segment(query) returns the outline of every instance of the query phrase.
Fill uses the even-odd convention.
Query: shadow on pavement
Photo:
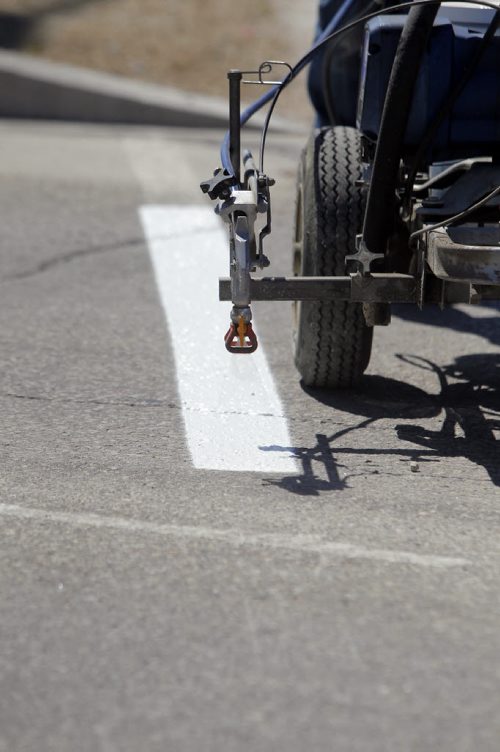
[[[27,13],[19,13],[0,11],[0,48],[15,50],[21,49],[29,43],[31,35],[36,32],[38,24],[51,14],[67,12],[85,5],[98,2],[100,0],[52,0],[40,8]]]
[[[416,355],[397,355],[401,360],[417,369],[423,369],[434,373],[440,387],[439,394],[430,394],[407,383],[377,376],[365,376],[356,390],[333,393],[327,390],[303,388],[312,398],[340,412],[360,416],[360,422],[329,435],[317,434],[314,447],[291,447],[286,449],[301,463],[302,474],[264,482],[300,495],[317,496],[326,491],[341,490],[349,486],[349,473],[342,478],[339,471],[345,467],[339,459],[343,454],[363,456],[363,475],[369,474],[370,456],[390,455],[421,463],[461,457],[485,469],[494,485],[500,486],[500,444],[496,439],[494,431],[500,431],[500,353],[478,353],[460,356],[445,367]],[[457,331],[478,334],[494,344],[500,344],[499,314],[479,318],[472,317],[458,309],[447,310],[442,316],[426,315],[407,308],[401,317],[432,326],[445,326]],[[400,446],[395,449],[358,447],[348,441],[349,436],[380,419],[395,420],[396,437],[416,448]],[[441,426],[436,431],[407,421],[441,417]],[[271,451],[284,451],[282,447],[267,447]],[[314,472],[315,462],[323,477]]]
[[[279,480],[266,479],[265,484],[282,488],[293,493],[309,496],[319,496],[321,492],[343,489],[349,487],[349,474],[341,476],[339,471],[345,467],[338,458],[341,454],[362,455],[366,463],[370,462],[369,456],[395,453],[390,449],[355,448],[345,439],[351,434],[367,427],[382,418],[404,419],[410,417],[428,418],[438,414],[438,409],[429,396],[422,390],[397,380],[375,376],[365,376],[357,390],[333,393],[328,390],[312,389],[302,386],[305,392],[316,400],[341,412],[358,415],[364,418],[358,423],[342,428],[329,436],[320,433],[316,434],[316,444],[312,447],[261,447],[267,451],[288,451],[300,464],[302,471],[299,475],[287,476]],[[407,460],[419,459],[425,452],[410,449],[399,452],[400,456],[409,458]],[[326,480],[314,472],[315,463],[321,470],[321,475],[326,474]]]
[[[467,334],[473,334],[485,339],[495,345],[500,346],[500,320],[499,316],[500,308],[500,302],[495,302],[482,303],[476,307],[482,311],[481,317],[472,316],[461,308],[447,308],[441,312],[437,306],[427,306],[422,311],[413,305],[396,305],[392,307],[393,315],[403,320],[433,327],[448,329]],[[491,315],[484,314],[491,311]]]

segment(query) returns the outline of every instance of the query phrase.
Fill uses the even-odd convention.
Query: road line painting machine
[[[373,326],[390,324],[390,303],[437,304],[469,303],[500,299],[500,11],[498,4],[476,0],[459,3],[419,0],[389,6],[381,0],[342,0],[312,49],[293,67],[288,66],[283,80],[271,81],[268,74],[284,63],[264,62],[249,82],[270,85],[265,95],[240,115],[240,86],[248,72],[229,71],[229,129],[221,149],[222,168],[200,186],[217,204],[216,211],[229,226],[230,278],[219,280],[220,299],[234,303],[224,345],[231,354],[251,354],[258,346],[252,326],[251,300],[294,301],[294,360],[305,385],[335,389],[354,385],[367,367],[371,353]],[[298,175],[293,255],[294,277],[252,277],[252,273],[270,265],[262,244],[271,231],[270,179],[263,170],[267,128],[281,92],[310,62],[309,89],[319,119],[303,152]],[[269,103],[261,140],[258,166],[248,151],[240,158],[241,128],[256,111]]]

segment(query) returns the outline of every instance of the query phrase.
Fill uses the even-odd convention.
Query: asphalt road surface
[[[218,267],[224,240],[209,203],[196,187],[217,166],[219,133],[3,122],[0,126],[1,361],[0,744],[1,752],[467,752],[497,752],[500,746],[500,553],[499,538],[500,482],[499,313],[495,306],[423,312],[399,308],[390,327],[377,329],[372,363],[358,392],[336,396],[304,390],[292,363],[290,304],[255,305],[261,355],[237,367],[223,350],[222,337],[229,306],[216,303]],[[267,246],[275,274],[288,273],[295,169],[301,138],[273,138],[267,168],[279,180],[274,192],[275,231]]]

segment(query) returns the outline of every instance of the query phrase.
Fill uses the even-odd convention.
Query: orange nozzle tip
[[[237,330],[240,344],[240,348],[245,346],[245,338],[247,331],[247,326],[244,320],[243,316],[240,316]]]

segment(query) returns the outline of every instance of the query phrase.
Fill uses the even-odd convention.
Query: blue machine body
[[[465,64],[473,57],[492,16],[491,12],[459,8],[439,16],[432,33],[431,40],[424,58],[414,94],[405,140],[405,148],[411,152],[418,146],[427,127],[452,88],[461,78]],[[432,159],[451,159],[498,151],[500,144],[500,36],[495,36],[482,58],[473,75],[456,102],[450,115],[439,128],[432,147]],[[406,19],[404,15],[374,17],[366,26],[362,57],[357,120],[357,127],[370,138],[378,135],[387,86],[399,38]]]

